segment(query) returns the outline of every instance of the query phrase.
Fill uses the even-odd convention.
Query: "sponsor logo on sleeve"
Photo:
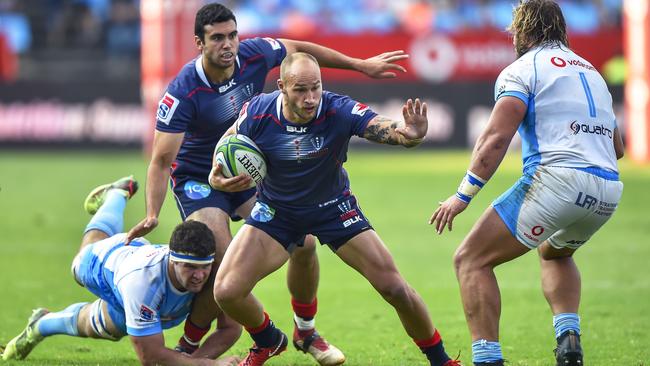
[[[157,117],[159,121],[167,125],[169,125],[175,111],[179,104],[179,100],[169,93],[167,92],[160,101],[158,106]]]
[[[140,320],[146,322],[151,322],[155,321],[155,311],[145,305],[141,305],[140,310]]]
[[[267,37],[264,37],[263,39],[270,44],[273,50],[280,50],[281,48],[280,42],[275,39]]]
[[[351,113],[356,115],[363,116],[364,116],[365,112],[370,108],[367,105],[357,102],[352,109]]]

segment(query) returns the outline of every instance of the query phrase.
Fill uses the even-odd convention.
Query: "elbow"
[[[617,160],[619,160],[624,157],[625,153],[624,155],[624,151],[622,148],[621,150],[617,150],[616,152],[616,156]]]

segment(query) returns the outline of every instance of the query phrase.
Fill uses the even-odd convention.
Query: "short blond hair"
[[[297,61],[306,59],[312,61],[319,67],[319,63],[315,57],[308,53],[302,52],[297,52],[289,55],[285,57],[280,66],[280,76],[281,80],[285,81],[290,71],[293,64]]]

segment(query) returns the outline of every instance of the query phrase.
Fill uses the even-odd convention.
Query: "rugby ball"
[[[256,144],[248,136],[238,134],[223,137],[217,144],[215,150],[215,159],[222,167],[222,174],[228,178],[243,174],[250,176],[252,180],[250,187],[254,187],[262,181],[266,174],[266,162],[263,154]]]

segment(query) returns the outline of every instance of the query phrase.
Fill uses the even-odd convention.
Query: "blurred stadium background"
[[[204,0],[0,0],[0,143],[4,146],[69,146],[138,147],[149,140],[153,126],[153,110],[167,83],[185,62],[197,54],[192,41],[194,13]],[[366,57],[392,49],[403,49],[412,55],[407,65],[409,72],[395,80],[375,82],[353,72],[329,71],[324,76],[326,88],[361,99],[382,113],[398,116],[401,100],[407,97],[420,96],[431,104],[429,146],[462,148],[472,145],[491,109],[493,83],[500,70],[516,58],[504,28],[509,24],[514,0],[330,0],[244,0],[223,2],[234,10],[242,38],[259,35],[309,40],[330,46],[357,57]],[[610,83],[620,125],[624,128],[626,121],[624,110],[623,0],[560,1],[570,29],[572,47],[606,75]],[[274,88],[274,83],[267,83],[267,88]]]
[[[32,307],[45,305],[55,309],[91,296],[71,282],[68,267],[87,217],[81,212],[81,201],[91,187],[133,172],[143,182],[147,163],[146,152],[153,131],[155,107],[167,84],[183,64],[197,54],[192,41],[194,14],[205,0],[0,0],[0,284],[0,345],[21,330]],[[357,57],[366,57],[395,48],[411,53],[407,73],[387,82],[371,80],[351,72],[326,70],[324,77],[325,88],[366,102],[382,114],[399,117],[403,99],[419,96],[428,102],[430,127],[426,146],[416,152],[376,149],[356,139],[357,150],[350,155],[349,169],[355,190],[377,230],[386,241],[404,275],[423,296],[452,353],[461,348],[461,358],[468,363],[472,353],[450,259],[455,248],[488,203],[515,181],[520,171],[520,157],[515,151],[450,234],[438,238],[424,224],[434,204],[454,189],[469,158],[470,149],[487,120],[493,104],[493,84],[500,70],[516,58],[507,32],[514,0],[244,0],[222,2],[234,10],[242,38],[259,35],[299,39],[321,43]],[[650,275],[648,267],[650,224],[646,208],[650,205],[649,136],[650,5],[647,0],[559,0],[568,23],[572,48],[592,62],[609,82],[619,123],[629,151],[620,165],[626,188],[620,208],[612,220],[577,257],[584,275],[584,344],[590,365],[648,365]],[[319,296],[319,328],[348,354],[350,365],[415,365],[422,361],[392,313],[366,283],[326,250],[320,250],[322,281]],[[549,365],[553,347],[549,311],[539,288],[539,269],[533,254],[497,271],[504,292],[503,341],[511,366]],[[133,364],[137,361],[129,343],[78,341],[60,337],[47,341],[29,357],[31,362],[15,364]],[[283,329],[290,329],[288,298],[281,272],[264,281],[258,293]],[[167,198],[159,227],[149,238],[154,242],[164,242],[179,218],[172,199]],[[128,206],[126,226],[133,225],[145,213],[142,193]],[[305,357],[292,350],[270,365],[309,365]],[[251,343],[244,335],[233,352],[242,354]],[[172,329],[166,338],[171,347],[181,333]],[[373,323],[371,340],[361,331]]]

